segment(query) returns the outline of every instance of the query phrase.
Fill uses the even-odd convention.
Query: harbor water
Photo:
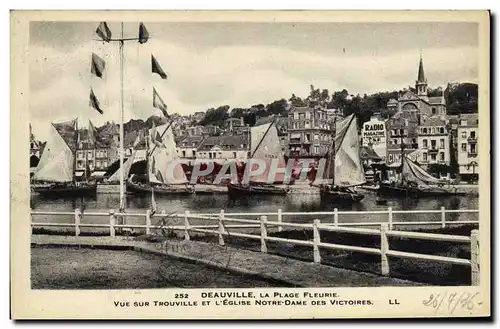
[[[474,195],[466,196],[455,196],[436,198],[406,199],[388,198],[387,205],[377,205],[375,192],[364,192],[365,198],[359,203],[347,206],[323,203],[319,194],[292,194],[285,196],[278,195],[274,196],[269,195],[253,196],[246,198],[234,199],[225,194],[211,195],[182,195],[156,196],[157,213],[164,211],[168,214],[177,213],[181,214],[187,211],[191,213],[219,213],[222,209],[227,213],[256,213],[277,212],[279,208],[283,212],[299,212],[306,213],[324,211],[332,211],[337,208],[341,211],[354,211],[349,214],[339,213],[339,222],[388,222],[388,214],[359,214],[355,211],[385,211],[390,207],[394,210],[439,210],[443,207],[448,210],[478,209],[479,197]],[[116,211],[119,207],[119,196],[115,194],[98,194],[94,197],[85,197],[73,199],[50,199],[34,194],[31,198],[31,210],[36,211],[49,211],[72,212],[77,208],[83,208],[83,214],[82,224],[109,224],[109,216],[99,216],[85,215],[85,212],[95,212],[109,213],[110,208]],[[146,210],[151,208],[151,196],[126,194],[126,212],[131,214],[126,217],[126,224],[145,224],[145,216],[134,216],[134,212],[145,214]],[[441,219],[441,213],[424,214],[404,213],[394,213],[393,222],[430,221],[435,221],[439,223]],[[334,221],[333,215],[303,214],[299,215],[283,215],[283,222],[312,223],[316,218],[325,223]],[[32,222],[74,223],[74,215],[33,215]],[[478,213],[455,212],[446,214],[446,221],[463,221],[478,220]],[[216,224],[216,220],[192,220],[191,224]],[[82,232],[89,231],[108,230],[104,228],[82,228]],[[239,216],[237,218],[255,219],[259,216]],[[276,221],[276,215],[268,215],[268,221]],[[175,225],[183,225],[183,221],[179,220]],[[151,223],[159,222],[154,217]]]

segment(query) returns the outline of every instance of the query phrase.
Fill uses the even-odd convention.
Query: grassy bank
[[[455,265],[412,259],[389,257],[391,277],[437,285],[469,285],[471,279],[469,266]],[[397,237],[389,237],[389,245],[391,250],[470,259],[470,245],[465,243],[438,242],[427,240],[410,239]],[[380,274],[380,256],[348,251],[321,249],[322,264],[342,268],[351,269],[356,271]],[[347,233],[321,231],[321,242],[365,247],[380,248],[380,237]],[[269,253],[285,257],[309,262],[313,261],[313,248],[281,243],[268,242],[267,245]],[[260,252],[260,241],[252,239],[231,236],[227,236],[223,238],[228,245],[236,248]],[[418,232],[470,236],[471,229],[477,229],[477,225],[464,225],[460,226],[434,229],[411,230]],[[180,231],[166,231],[166,236],[160,235],[142,235],[138,233],[116,233],[119,234],[135,236],[137,240],[144,240],[152,242],[161,242],[167,238],[174,239],[182,239],[184,233]],[[288,231],[269,233],[270,236],[299,240],[307,240],[312,241],[312,230],[289,230]],[[41,228],[34,228],[33,234],[64,235],[74,235],[74,231],[53,231]],[[208,235],[192,234],[190,239],[201,241],[218,243],[218,235]],[[94,236],[109,236],[109,232],[88,232],[81,235]]]

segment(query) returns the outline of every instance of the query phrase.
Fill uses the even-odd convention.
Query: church
[[[428,86],[424,71],[423,59],[421,55],[418,70],[417,79],[415,83],[415,91],[411,90],[407,90],[400,94],[397,100],[393,99],[389,100],[387,108],[397,113],[386,122],[387,134],[387,151],[386,164],[390,167],[396,167],[400,165],[401,157],[401,143],[404,143],[404,152],[409,158],[422,164],[424,167],[431,163],[438,163],[449,164],[449,151],[447,147],[440,152],[439,147],[431,148],[429,155],[426,150],[426,145],[433,147],[442,143],[448,143],[446,131],[441,132],[446,124],[446,104],[444,95],[433,97],[428,97]],[[420,129],[423,124],[425,129]],[[433,140],[437,138],[437,142]]]
[[[392,110],[411,112],[429,117],[432,116],[446,116],[446,105],[444,96],[428,97],[428,87],[427,80],[425,77],[423,61],[422,57],[420,57],[418,76],[415,85],[416,92],[408,90],[398,97],[398,100],[393,99],[389,100],[387,107],[388,109]]]

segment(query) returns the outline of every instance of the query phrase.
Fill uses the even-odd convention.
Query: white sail
[[[150,129],[151,142],[149,143],[150,153],[148,164],[148,169],[149,181],[152,183],[158,183],[170,185],[181,184],[186,184],[188,181],[183,169],[176,152],[176,145],[170,123]]]
[[[133,163],[135,163],[136,153],[137,155],[137,150],[134,150],[131,156],[127,159],[123,165],[123,171],[124,169],[123,176],[126,180],[128,176]],[[118,166],[118,170],[113,173],[107,180],[109,182],[120,182],[120,169]]]
[[[74,159],[74,155],[72,151],[53,125],[51,125],[50,135],[34,175],[33,179],[37,181],[64,182],[69,182],[73,181]]]
[[[352,115],[341,120],[336,123],[335,153],[334,180],[334,185],[339,186],[352,186],[364,184],[366,181],[363,167],[360,156],[360,148],[357,127],[357,120],[353,113]]]
[[[269,175],[271,164],[273,160],[278,162],[278,166],[282,168],[286,167],[284,156],[281,148],[280,141],[275,123],[270,123],[261,125],[251,128],[251,147],[253,156],[251,157],[254,159],[260,159],[265,161],[266,168],[262,175],[249,177],[251,182],[259,182],[263,183],[266,182],[270,183],[277,182],[283,182],[285,174],[281,173],[276,174],[275,177],[271,177],[271,181],[269,181]]]
[[[402,172],[405,180],[408,181],[412,181],[420,185],[430,185],[442,182],[425,171],[425,170],[405,156],[404,156]]]

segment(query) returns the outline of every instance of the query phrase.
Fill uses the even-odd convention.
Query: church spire
[[[420,59],[419,66],[418,75],[416,83],[415,88],[417,91],[417,95],[423,97],[427,97],[427,81],[425,77],[424,71],[422,54],[422,50],[420,50]]]
[[[418,74],[417,82],[426,82],[425,77],[423,63],[422,54],[422,50],[420,50],[420,58]]]

